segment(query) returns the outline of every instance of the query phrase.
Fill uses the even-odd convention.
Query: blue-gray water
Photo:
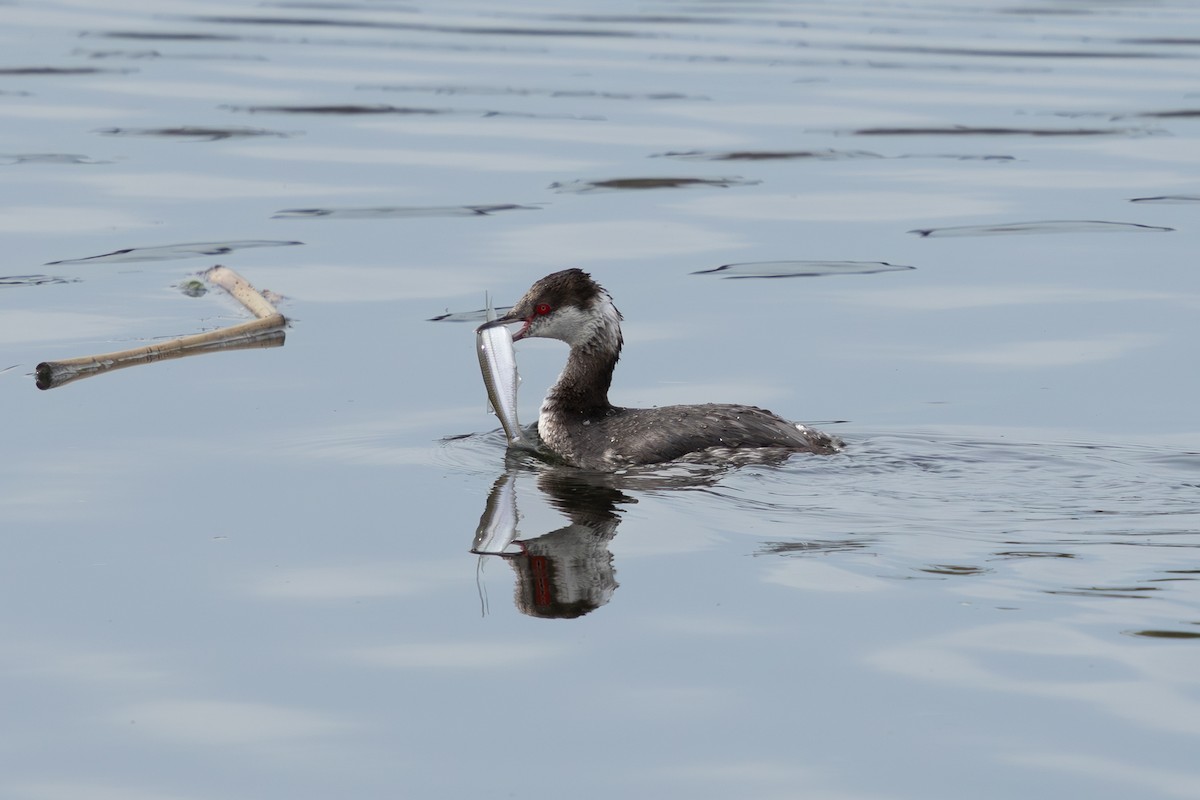
[[[1200,11],[1191,3],[728,3],[26,2],[0,4],[0,542],[1,796],[15,800],[246,800],[409,797],[982,798],[1192,798],[1200,795],[1200,429],[1196,422],[1200,228]],[[427,319],[513,301],[537,276],[581,265],[611,291],[628,324],[613,400],[628,405],[710,401],[753,402],[845,437],[846,453],[687,479],[677,472],[590,482],[523,463],[512,468],[526,555],[511,559],[471,556],[472,537],[506,459],[476,366],[472,325]],[[248,315],[219,290],[189,298],[178,285],[217,262],[278,293],[292,324],[285,347],[164,361],[39,392],[31,375],[37,362],[116,350],[237,322]],[[565,357],[560,343],[520,343],[524,421]],[[726,280],[760,262],[880,262],[914,269]],[[555,620],[565,569],[586,599]]]

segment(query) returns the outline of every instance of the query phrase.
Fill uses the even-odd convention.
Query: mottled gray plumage
[[[620,327],[621,317],[607,292],[580,269],[567,269],[542,278],[495,324],[524,323],[513,340],[536,337],[559,339],[572,347],[564,370],[544,400],[537,427],[543,442],[567,463],[587,469],[603,471],[676,460],[701,461],[760,460],[793,452],[833,453],[842,448],[839,439],[795,424],[759,407],[731,404],[682,405],[645,409],[613,407],[607,396],[623,342]]]

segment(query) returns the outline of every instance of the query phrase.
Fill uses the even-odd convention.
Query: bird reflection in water
[[[621,519],[618,506],[637,502],[634,498],[602,482],[591,482],[575,472],[544,472],[538,476],[538,485],[553,505],[568,516],[571,524],[530,539],[519,539],[516,484],[517,471],[509,470],[496,481],[490,493],[473,542],[472,551],[481,555],[503,558],[513,569],[516,576],[514,603],[523,614],[543,618],[574,618],[582,616],[607,603],[617,588],[613,558],[608,546]]]

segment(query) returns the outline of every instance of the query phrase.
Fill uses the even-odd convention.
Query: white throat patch
[[[572,347],[593,343],[605,349],[615,349],[619,340],[620,328],[620,316],[607,292],[603,292],[596,301],[592,309],[586,311],[573,306],[567,306],[558,310],[537,329],[535,336],[562,340]]]

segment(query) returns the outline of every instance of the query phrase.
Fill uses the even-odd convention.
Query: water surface
[[[523,3],[142,3],[71,0],[0,8],[0,391],[3,395],[0,526],[5,535],[0,663],[7,687],[0,795],[17,800],[514,796],[758,798],[1185,798],[1200,795],[1200,432],[1196,424],[1200,149],[1195,78],[1199,16],[1190,3]],[[506,457],[472,356],[475,309],[510,304],[537,277],[581,265],[611,291],[627,322],[613,400],[629,406],[722,400],[755,403],[845,437],[845,454],[732,470],[589,478]],[[220,262],[275,293],[292,322],[285,347],[224,353],[143,366],[39,392],[32,377],[37,362],[118,350],[235,323],[247,313],[219,291],[186,292],[196,274]],[[497,482],[511,487],[526,553],[510,559],[468,552]],[[526,422],[566,355],[558,342],[519,344]]]

